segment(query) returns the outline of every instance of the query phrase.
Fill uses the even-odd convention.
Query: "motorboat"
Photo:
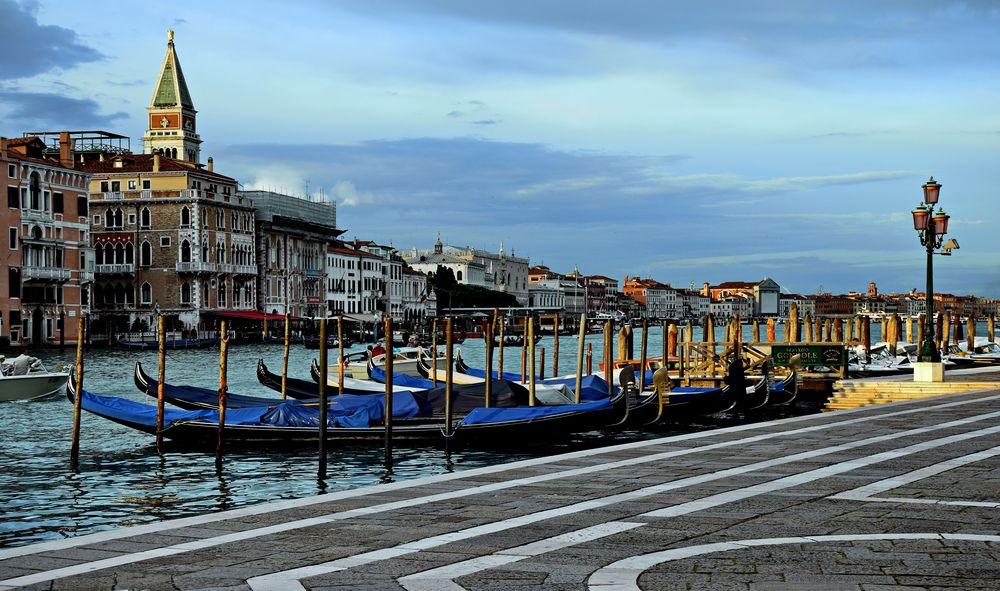
[[[45,369],[41,362],[35,358],[23,355],[18,358],[0,361],[0,402],[7,401],[32,400],[47,397],[61,392],[65,389],[69,375],[65,372],[55,371],[51,372]],[[21,358],[26,358],[21,362]]]

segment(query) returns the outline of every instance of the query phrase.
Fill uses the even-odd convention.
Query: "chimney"
[[[209,172],[213,172],[214,165],[214,161],[213,157],[209,156],[207,160],[207,169]]]
[[[74,168],[74,142],[70,138],[68,131],[61,131],[59,135],[60,156],[59,157],[60,163],[63,167],[70,168]]]
[[[153,167],[152,172],[156,173],[160,172],[160,157],[159,153],[155,152],[153,154]]]

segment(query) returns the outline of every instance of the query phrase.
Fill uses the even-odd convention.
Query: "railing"
[[[213,272],[216,270],[216,265],[212,263],[196,261],[189,262],[176,262],[176,272],[181,273]]]
[[[99,264],[95,265],[95,272],[98,274],[127,274],[134,273],[135,269],[134,263],[125,263],[123,264]]]
[[[22,268],[22,275],[25,280],[38,280],[67,281],[71,279],[71,269],[52,267],[42,267],[26,266]]]

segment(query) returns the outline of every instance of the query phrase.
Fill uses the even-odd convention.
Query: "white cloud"
[[[362,204],[370,204],[376,201],[375,195],[370,192],[358,191],[354,184],[349,181],[338,181],[332,188],[331,192],[337,199],[340,205],[352,207]]]

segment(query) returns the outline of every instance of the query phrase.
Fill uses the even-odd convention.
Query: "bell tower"
[[[199,163],[201,138],[196,132],[196,113],[177,56],[174,44],[174,32],[168,29],[168,41],[166,53],[148,110],[148,128],[143,138],[145,154],[156,153],[183,161]]]

